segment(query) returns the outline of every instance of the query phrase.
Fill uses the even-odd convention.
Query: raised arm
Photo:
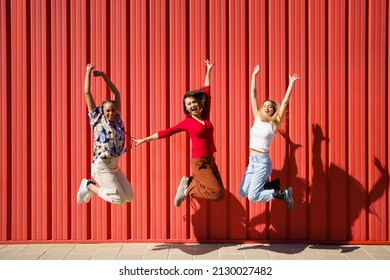
[[[252,111],[255,119],[258,115],[259,108],[258,107],[257,98],[256,81],[256,77],[260,70],[260,66],[258,65],[256,65],[253,71],[252,75],[251,84],[251,88],[250,95]]]
[[[281,122],[285,114],[286,108],[289,101],[290,97],[294,84],[296,80],[300,79],[301,78],[297,75],[295,74],[292,76],[289,75],[289,84],[284,98],[280,106],[279,113],[280,122]]]
[[[94,100],[91,93],[90,86],[91,82],[91,78],[92,70],[94,69],[95,65],[93,64],[88,64],[86,68],[86,71],[84,85],[84,91],[86,100],[87,108],[88,106],[88,111],[92,112],[96,107]]]
[[[121,111],[121,106],[120,93],[119,91],[114,84],[103,71],[94,71],[93,74],[95,76],[100,76],[102,77],[112,93],[114,94],[114,101],[116,105],[118,110]]]
[[[214,65],[214,63],[212,64],[211,65],[208,59],[205,60],[205,61],[207,68],[206,74],[205,77],[204,86],[210,86],[210,74],[212,69]]]

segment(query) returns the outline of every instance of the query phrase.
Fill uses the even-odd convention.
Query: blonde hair
[[[272,106],[273,104],[274,111],[273,115],[270,116],[270,115],[263,113],[263,110],[259,110],[259,115],[262,121],[267,122],[272,122],[274,126],[275,125],[277,126],[280,124],[281,120],[278,113],[279,111],[280,106],[279,103],[272,99],[266,99],[262,104],[263,107],[266,102],[271,102]]]

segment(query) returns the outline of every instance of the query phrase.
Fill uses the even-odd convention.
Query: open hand
[[[215,63],[211,64],[207,58],[205,61],[207,68],[207,70],[211,70]]]
[[[295,81],[300,79],[300,78],[297,74],[293,74],[293,76],[290,76],[289,74],[289,81],[291,82],[295,82]]]
[[[131,137],[131,140],[135,142],[135,146],[137,146],[145,142],[144,139],[138,139]]]

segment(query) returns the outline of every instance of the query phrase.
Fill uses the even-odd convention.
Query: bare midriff
[[[250,154],[255,155],[266,154],[266,152],[262,152],[257,150],[251,149],[250,150]]]

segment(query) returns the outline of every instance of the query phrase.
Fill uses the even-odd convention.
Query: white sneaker
[[[174,205],[177,207],[179,207],[184,200],[186,199],[186,195],[185,191],[188,186],[189,177],[183,176],[179,185],[177,189],[176,195],[174,201]]]
[[[87,186],[89,182],[90,181],[84,178],[81,183],[78,191],[77,198],[77,202],[78,204],[82,203],[82,202],[89,192]]]

